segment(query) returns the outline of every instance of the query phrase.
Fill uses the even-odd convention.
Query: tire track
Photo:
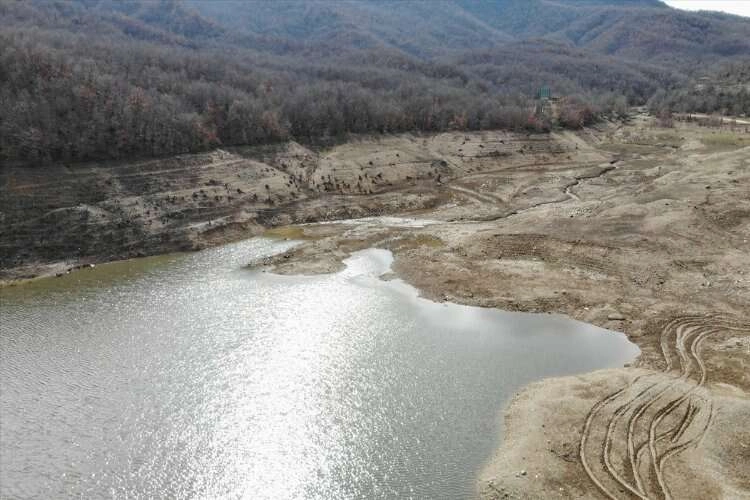
[[[450,184],[446,187],[452,191],[456,192],[468,198],[481,204],[497,205],[504,202],[497,197],[487,193],[480,193],[467,187],[455,184]]]
[[[634,498],[671,500],[672,496],[664,471],[669,460],[686,450],[698,446],[710,427],[714,416],[714,405],[709,392],[705,387],[707,379],[707,368],[701,355],[705,339],[722,331],[750,331],[750,325],[739,324],[730,317],[723,315],[686,315],[669,320],[662,329],[659,340],[665,370],[638,376],[627,385],[596,403],[589,412],[584,423],[580,442],[579,455],[586,474],[604,495],[612,499]]]

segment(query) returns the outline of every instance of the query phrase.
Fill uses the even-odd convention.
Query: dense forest
[[[649,102],[650,109],[656,113],[664,112],[699,113],[716,113],[733,116],[750,116],[750,62],[727,64],[716,71],[694,79],[681,88],[668,91],[661,89],[656,92]]]
[[[118,2],[113,0],[0,0],[0,162],[26,164],[169,155],[229,145],[260,144],[291,139],[306,141],[358,133],[502,128],[535,131],[552,125],[532,114],[529,102],[540,85],[549,85],[555,94],[567,96],[560,125],[577,127],[603,114],[623,112],[629,104],[657,103],[664,108],[684,103],[663,98],[681,89],[694,89],[689,61],[730,62],[750,54],[750,21],[739,17],[679,13],[654,0],[608,2],[601,0],[523,0],[416,2],[389,2],[385,0],[299,2],[165,1]],[[718,99],[693,100],[700,109],[748,112]],[[648,18],[647,28],[659,19],[664,33],[674,30],[672,39],[660,32],[660,50],[654,50],[654,39],[638,20]],[[673,63],[663,63],[671,53]]]

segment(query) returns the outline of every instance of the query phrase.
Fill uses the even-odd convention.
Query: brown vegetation
[[[683,83],[696,62],[709,56],[712,62],[736,58],[750,39],[750,26],[741,20],[679,13],[649,0],[612,3],[602,1],[568,5],[558,2],[516,0],[498,3],[443,1],[436,8],[421,2],[400,2],[394,12],[377,2],[272,2],[251,5],[243,2],[114,2],[106,0],[0,2],[0,163],[33,166],[48,163],[153,157],[204,151],[220,146],[341,140],[346,134],[462,130],[545,130],[550,124],[531,117],[529,99],[541,85],[550,85],[556,95],[578,95],[576,108],[563,110],[561,125],[578,128],[604,113],[621,113],[628,104],[642,104],[659,90]],[[641,28],[644,21],[661,27],[653,33],[678,41],[664,51],[654,49],[653,36]],[[696,104],[696,109],[724,109],[724,103]],[[370,19],[353,33],[349,19]],[[643,63],[668,54],[673,62]],[[716,52],[721,44],[735,48]]]

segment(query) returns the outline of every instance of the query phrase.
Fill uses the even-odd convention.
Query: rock
[[[625,316],[619,313],[612,313],[608,315],[607,319],[611,321],[623,321],[626,319]]]
[[[520,473],[521,476],[525,476],[527,475],[527,471],[525,470],[521,470]]]

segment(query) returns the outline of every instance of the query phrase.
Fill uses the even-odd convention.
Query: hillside
[[[501,129],[536,131],[555,125],[530,117],[530,97],[545,84],[558,95],[577,96],[569,101],[574,115],[593,116],[622,110],[627,104],[644,104],[661,89],[677,89],[687,84],[699,68],[740,60],[750,52],[750,21],[738,17],[675,11],[656,1],[548,0],[393,2],[382,0],[297,2],[180,1],[138,2],[94,0],[4,2],[0,4],[0,162],[19,165],[106,159],[133,159],[205,151],[218,146],[265,144],[292,139],[305,142],[340,140],[348,133]]]
[[[496,168],[500,159],[505,166],[553,162],[557,165],[571,165],[576,160],[590,161],[569,139],[494,131],[478,133],[452,133],[415,136],[407,134],[376,138],[360,138],[320,153],[293,142],[261,147],[243,147],[150,160],[25,167],[0,168],[0,216],[3,222],[0,232],[0,279],[50,272],[47,265],[58,271],[61,259],[67,267],[94,262],[195,249],[264,231],[264,227],[341,218],[349,218],[433,207],[451,198],[444,185],[455,178]],[[495,208],[503,212],[511,209],[503,205]]]
[[[457,50],[496,47],[510,41],[519,41],[542,37],[603,54],[612,54],[636,60],[657,60],[675,66],[682,66],[715,56],[724,57],[742,56],[750,53],[750,21],[735,16],[683,12],[668,7],[658,0],[494,0],[440,0],[431,2],[372,0],[345,2],[330,0],[303,3],[291,1],[253,3],[234,0],[203,1],[189,0],[187,4],[223,25],[241,33],[291,39],[309,46],[322,45],[349,38],[359,47],[391,47],[416,55],[434,55],[443,53],[446,49]]]
[[[750,116],[750,62],[737,62],[723,65],[716,69],[702,73],[681,88],[671,92],[660,90],[649,100],[649,105],[654,112],[662,112],[666,110],[687,113],[693,112],[702,113],[719,113],[736,117]]]
[[[352,498],[371,477],[384,481],[361,497],[478,498],[489,500],[537,498],[750,499],[750,259],[750,116],[750,64],[750,18],[678,11],[650,0],[0,0],[0,371],[3,437],[0,455],[0,498],[107,496],[224,497],[250,490],[258,497]],[[489,315],[514,312],[568,316],[612,332],[579,331],[578,326],[485,323]],[[603,343],[617,331],[635,344],[608,371],[587,362],[558,365],[570,349],[597,363],[608,356]],[[340,302],[387,287],[396,294],[384,302],[320,303],[321,279]],[[534,357],[513,367],[491,351],[518,347]],[[379,264],[355,264],[366,249],[377,249]],[[447,454],[436,443],[476,454],[475,461]],[[565,377],[535,380],[538,367],[553,369]],[[425,470],[443,478],[427,495]],[[261,448],[277,457],[252,470]],[[462,386],[450,372],[472,365]],[[395,378],[370,361],[400,369]],[[458,323],[480,327],[464,336]],[[371,335],[377,323],[388,342]],[[471,318],[454,307],[474,306]],[[499,389],[510,399],[491,403]],[[426,307],[413,317],[414,300]]]

